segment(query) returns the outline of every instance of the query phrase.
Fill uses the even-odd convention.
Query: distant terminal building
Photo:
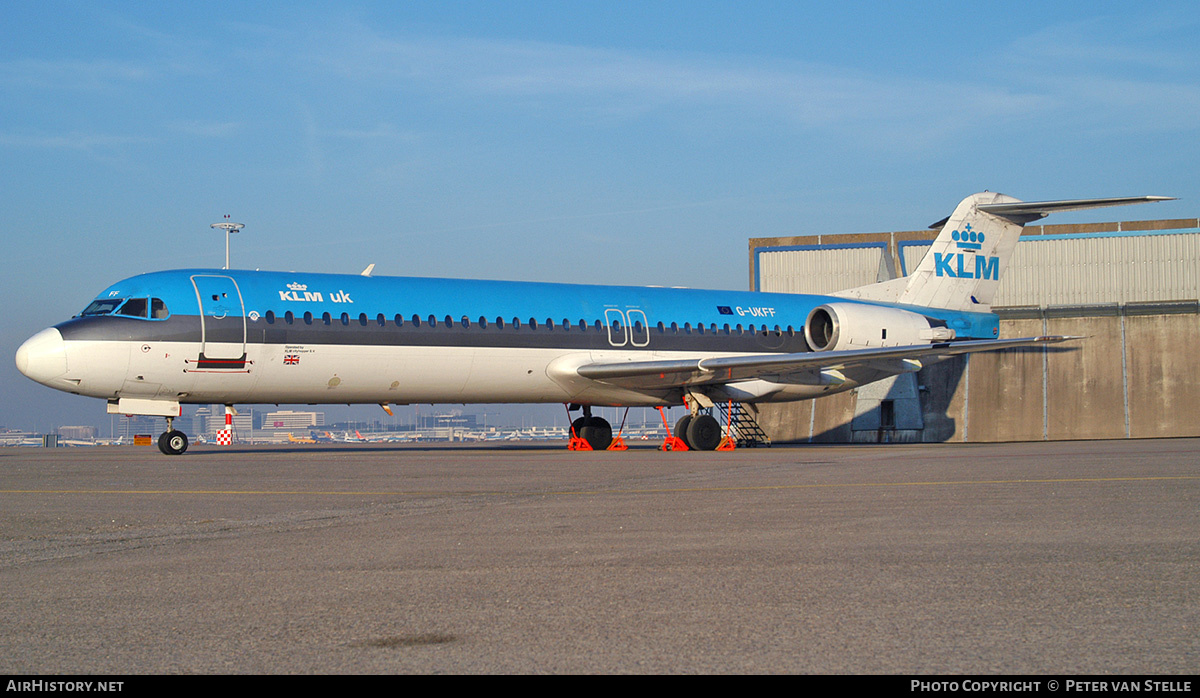
[[[278,410],[272,412],[264,413],[262,421],[262,428],[266,430],[305,431],[315,427],[321,427],[325,425],[325,414],[321,412]]]
[[[1200,435],[1200,423],[1191,412],[1200,402],[1200,226],[1200,218],[1068,225],[1027,225],[998,289],[995,305],[1002,337],[1060,334],[1085,336],[1080,342],[1041,349],[1019,349],[957,357],[890,380],[808,402],[760,406],[760,422],[775,441],[853,442],[924,441],[1011,441],[1101,438],[1137,438]],[[750,287],[767,292],[827,293],[907,275],[929,248],[937,230],[859,234],[816,235],[750,239]]]
[[[82,425],[78,426],[60,426],[56,431],[60,438],[64,439],[81,440],[87,441],[91,440],[95,440],[98,434],[98,428],[93,425]]]
[[[134,436],[159,434],[166,430],[166,420],[162,417],[135,415],[119,415],[116,435],[131,443]]]

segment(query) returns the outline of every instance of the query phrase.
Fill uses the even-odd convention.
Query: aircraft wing
[[[975,352],[1044,345],[1082,338],[1073,336],[1040,336],[1014,339],[992,340],[970,340],[954,342],[823,352],[811,352],[650,361],[637,361],[589,364],[577,368],[579,376],[631,389],[649,389],[731,383],[746,380],[759,379],[783,383],[813,383],[820,372],[863,367],[898,373],[920,369],[921,365],[910,362],[925,357],[944,357]]]

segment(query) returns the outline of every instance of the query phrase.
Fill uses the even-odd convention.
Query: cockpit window
[[[112,313],[125,300],[121,298],[94,300],[84,311],[80,313],[80,317],[106,315]]]
[[[147,298],[131,298],[121,307],[117,314],[132,317],[147,318]]]
[[[156,298],[151,298],[151,317],[154,319],[164,319],[168,317],[169,313],[165,303],[163,300]]]

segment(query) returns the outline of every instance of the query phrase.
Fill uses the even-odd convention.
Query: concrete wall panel
[[[1132,315],[1125,317],[1126,360],[1128,377],[1130,435],[1135,438],[1181,436],[1195,436],[1200,430],[1200,355],[1200,316],[1188,315]]]
[[[824,397],[814,401],[815,417],[813,424],[813,432],[812,441],[824,443],[846,443],[852,440],[851,424],[854,416],[855,408],[855,394],[853,390]]]
[[[1042,440],[1044,436],[1043,383],[1043,350],[1039,348],[1018,348],[999,352],[974,354],[970,358],[967,440],[977,442]],[[1042,319],[1022,319],[1003,322],[1003,337],[1025,337],[1042,335]]]
[[[922,441],[931,442],[959,442],[964,440],[962,427],[965,423],[965,402],[964,379],[966,372],[966,357],[958,356],[927,366],[918,373],[918,382],[921,394],[925,428]]]
[[[812,421],[812,412],[817,401],[810,401],[761,405],[756,419],[763,430],[773,442],[807,442]]]
[[[1085,340],[1047,350],[1047,435],[1050,440],[1118,438],[1125,438],[1124,389],[1121,368],[1121,333],[1119,317],[1081,317],[1047,318],[1047,334],[1084,336]]]

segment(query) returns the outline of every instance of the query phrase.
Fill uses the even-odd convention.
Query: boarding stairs
[[[760,445],[771,446],[771,440],[756,421],[752,412],[753,408],[741,403],[735,402],[725,403],[717,402],[715,404],[721,415],[721,424],[731,426],[732,436],[736,443],[737,447],[755,447]]]

